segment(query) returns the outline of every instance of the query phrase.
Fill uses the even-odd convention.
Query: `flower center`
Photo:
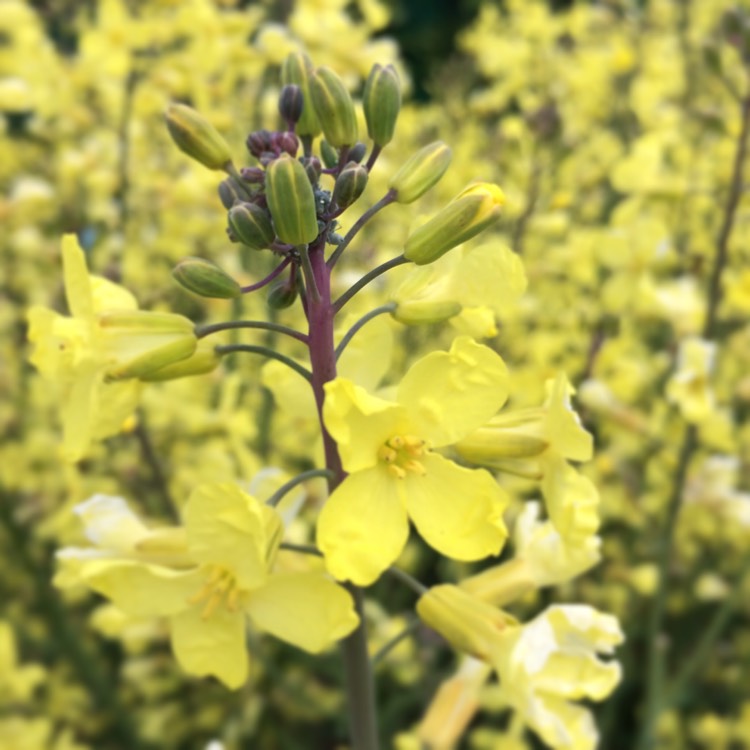
[[[409,472],[422,476],[427,473],[424,465],[417,459],[427,454],[428,450],[423,439],[408,435],[398,435],[390,438],[381,446],[378,452],[378,459],[384,463],[392,475],[399,479],[404,479]]]
[[[201,589],[188,599],[188,603],[192,605],[203,604],[201,615],[202,619],[207,620],[222,604],[231,612],[236,612],[238,608],[243,593],[238,586],[235,574],[224,566],[212,565],[207,567],[208,575]]]

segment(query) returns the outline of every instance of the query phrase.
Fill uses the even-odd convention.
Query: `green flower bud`
[[[366,82],[364,89],[362,102],[369,136],[378,147],[385,147],[392,139],[401,104],[401,96],[400,83],[395,69],[392,65],[382,66],[375,64],[372,69]]]
[[[322,161],[326,168],[331,169],[335,167],[338,163],[339,159],[338,151],[325,140],[321,140],[320,146]]]
[[[166,124],[172,138],[180,150],[212,170],[224,170],[231,162],[231,156],[229,148],[225,140],[219,133],[205,118],[192,108],[183,104],[173,103],[168,106],[165,114]]]
[[[192,321],[182,315],[138,310],[113,310],[98,314],[97,321],[101,345],[104,351],[111,353],[113,361],[106,371],[106,379],[110,381],[131,378],[141,378],[156,370],[187,358],[195,351],[197,342]]]
[[[412,233],[406,241],[404,254],[406,258],[418,265],[424,265],[435,261],[449,250],[473,237],[496,221],[505,202],[505,195],[498,186],[488,183],[479,183],[467,187],[459,194],[439,213]]]
[[[367,185],[368,177],[368,173],[365,167],[355,162],[349,162],[342,170],[336,180],[332,195],[333,202],[341,209],[347,208],[355,202],[361,195]]]
[[[276,236],[270,216],[266,210],[253,203],[242,202],[232,207],[228,213],[229,228],[233,236],[243,244],[255,250],[261,250],[270,246]]]
[[[298,86],[302,93],[302,111],[296,126],[296,133],[301,136],[315,136],[321,132],[320,123],[312,103],[309,83],[313,68],[311,61],[305,54],[299,52],[290,54],[284,61],[281,70],[281,79],[282,85],[294,84]]]
[[[208,341],[200,341],[196,349],[192,355],[178,362],[170,364],[142,376],[140,380],[147,382],[158,382],[190,376],[205,374],[214,370],[221,363],[221,358],[216,352],[214,344]]]
[[[310,92],[313,104],[323,130],[326,139],[333,147],[352,146],[357,140],[358,129],[356,115],[352,98],[339,77],[329,68],[323,67],[317,69],[310,79]]]
[[[316,213],[314,193],[305,169],[300,162],[284,154],[268,166],[266,174],[266,197],[277,236],[284,242],[295,246],[308,244],[317,237],[319,230]]]
[[[296,284],[292,284],[287,280],[283,280],[275,283],[270,287],[267,299],[268,306],[273,309],[283,309],[287,308],[293,304],[297,297],[297,289]]]
[[[235,181],[231,178],[227,178],[218,184],[218,192],[220,199],[224,207],[228,210],[238,202],[245,200],[248,195],[241,193]]]
[[[179,284],[190,291],[202,297],[227,299],[239,296],[242,292],[239,284],[216,264],[208,260],[197,257],[189,257],[181,261],[172,271],[172,275]]]
[[[423,300],[416,300],[412,301],[399,302],[391,315],[394,319],[405,325],[412,325],[433,324],[443,322],[453,317],[461,312],[462,308],[461,304],[453,300],[437,300],[433,301]]]
[[[405,204],[413,202],[424,194],[440,180],[450,164],[452,153],[449,147],[441,141],[436,141],[423,148],[407,160],[401,168],[390,180],[389,187],[396,192],[396,201]]]

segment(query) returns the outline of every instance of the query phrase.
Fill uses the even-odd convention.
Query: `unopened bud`
[[[499,219],[506,196],[498,186],[488,183],[479,183],[467,187],[446,206],[441,212],[413,232],[406,242],[404,256],[419,266],[432,263],[451,249],[473,237]]]
[[[398,203],[407,204],[413,202],[424,194],[440,180],[450,164],[452,153],[450,148],[441,141],[436,141],[424,147],[406,161],[399,171],[392,177],[389,183],[389,187],[396,192],[396,199]]]
[[[266,197],[277,236],[284,242],[297,246],[308,244],[317,237],[319,230],[316,213],[314,192],[304,168],[300,162],[284,154],[269,165],[266,176]]]
[[[326,139],[333,147],[352,146],[357,140],[357,121],[353,100],[340,78],[330,68],[322,67],[316,70],[310,79],[310,92],[315,109]]]
[[[440,300],[432,301],[417,300],[413,301],[399,302],[392,314],[393,318],[405,325],[419,325],[440,323],[453,317],[461,312],[462,307],[459,302],[452,300]]]
[[[252,155],[259,159],[265,153],[272,152],[272,134],[268,131],[264,129],[251,133],[246,140],[246,146]]]
[[[229,148],[225,140],[213,126],[205,118],[192,108],[183,104],[173,103],[168,106],[165,114],[165,118],[168,130],[173,140],[180,150],[212,170],[223,170],[231,163],[231,156]]]
[[[238,202],[245,200],[247,196],[240,192],[236,184],[232,178],[227,178],[218,184],[218,192],[220,199],[224,207],[228,210]]]
[[[354,162],[349,162],[341,171],[336,180],[332,196],[332,201],[341,209],[347,208],[351,205],[360,197],[366,186],[368,181],[368,171],[362,166]]]
[[[349,161],[357,162],[357,163],[361,162],[367,152],[367,146],[361,142],[357,142],[349,151],[347,157]]]
[[[240,174],[242,179],[249,184],[263,184],[265,179],[265,170],[260,167],[255,166],[251,167],[244,167],[240,169]]]
[[[279,99],[279,112],[284,121],[290,126],[295,125],[300,118],[303,108],[303,94],[300,86],[296,84],[287,84],[282,87]]]
[[[239,296],[242,292],[239,284],[216,264],[206,259],[195,257],[183,259],[173,270],[172,275],[181,286],[202,297],[227,299]]]
[[[107,381],[142,377],[160,368],[187,358],[194,352],[197,342],[192,321],[182,315],[138,310],[116,310],[101,313],[97,318],[101,346],[112,359],[105,373]]]
[[[141,377],[140,380],[147,382],[160,382],[185,377],[205,374],[213,371],[221,363],[221,358],[216,352],[214,344],[206,340],[199,342],[197,347],[191,356],[179,361],[160,368]]]
[[[317,184],[322,173],[322,166],[320,161],[315,155],[304,160],[303,164],[309,180],[312,186]]]
[[[513,618],[494,606],[476,598],[454,585],[446,584],[433,587],[417,601],[416,609],[419,617],[423,622],[441,635],[454,647],[476,658],[486,661],[492,661],[502,643],[500,636],[507,628],[517,623]]]
[[[321,156],[324,164],[326,168],[331,169],[337,165],[339,160],[339,156],[338,151],[325,140],[322,140],[320,144]]]
[[[392,65],[382,66],[375,64],[372,68],[364,88],[362,103],[369,135],[375,144],[380,147],[387,145],[392,139],[401,104],[401,95],[400,84],[397,73]]]
[[[296,131],[300,136],[314,136],[321,132],[320,124],[311,99],[309,81],[313,67],[309,58],[304,54],[299,52],[288,55],[282,64],[281,73],[281,80],[284,85],[294,84],[298,86],[302,95],[302,109],[301,114],[297,122]]]
[[[293,304],[297,297],[297,289],[296,284],[284,280],[275,283],[270,287],[267,299],[268,306],[273,309],[283,309],[287,308]]]
[[[228,217],[229,228],[236,239],[243,244],[255,250],[261,250],[269,247],[275,237],[275,232],[268,212],[256,204],[244,202],[236,205],[229,210]]]
[[[299,141],[296,135],[290,132],[285,132],[280,134],[277,141],[279,148],[284,152],[289,154],[290,156],[295,157],[299,147]]]

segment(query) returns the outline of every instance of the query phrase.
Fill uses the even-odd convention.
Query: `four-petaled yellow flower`
[[[77,461],[85,455],[91,442],[117,433],[137,404],[139,385],[137,378],[154,373],[161,368],[189,357],[197,347],[193,322],[181,315],[138,310],[135,298],[124,288],[101,277],[89,275],[84,254],[74,235],[65,235],[61,244],[66,298],[72,317],[63,316],[47,308],[33,307],[29,312],[29,339],[34,346],[30,360],[46,378],[54,382],[59,389],[64,434],[63,453],[68,461]]]
[[[55,584],[65,587],[81,583],[111,599],[121,611],[135,617],[169,617],[173,652],[185,671],[198,676],[214,675],[231,689],[243,685],[248,675],[245,626],[248,618],[253,625],[314,654],[350,633],[358,623],[350,595],[322,572],[275,572],[274,565],[282,533],[282,522],[277,512],[231,484],[208,484],[197,487],[183,508],[184,527],[148,530],[121,498],[97,495],[76,508],[85,523],[88,538],[98,546],[93,549],[66,548],[57,554],[62,565]]]
[[[328,430],[337,443],[347,476],[326,502],[318,519],[317,542],[334,577],[363,585],[371,584],[397,558],[407,541],[410,518],[426,542],[444,555],[459,560],[475,560],[499,553],[508,534],[501,516],[507,503],[506,496],[489,472],[461,467],[432,450],[450,445],[488,420],[507,398],[508,379],[507,368],[498,354],[466,337],[456,338],[449,352],[432,352],[415,363],[400,381],[395,402],[373,396],[343,377],[326,384],[324,420]]]

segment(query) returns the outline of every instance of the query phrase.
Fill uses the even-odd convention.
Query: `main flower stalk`
[[[318,240],[309,247],[309,260],[318,294],[307,294],[307,312],[309,325],[308,342],[312,375],[312,383],[324,444],[326,467],[333,472],[328,484],[330,493],[343,481],[345,475],[336,443],[327,430],[323,421],[324,385],[336,377],[336,357],[333,331],[335,312],[331,297],[330,284],[331,270],[324,260],[324,240]],[[367,632],[363,608],[364,602],[363,591],[358,587],[348,583],[347,588],[353,597],[360,620],[359,626],[342,642],[342,648],[349,715],[351,741],[353,750],[378,750],[379,746],[376,715],[374,681],[367,643]]]

